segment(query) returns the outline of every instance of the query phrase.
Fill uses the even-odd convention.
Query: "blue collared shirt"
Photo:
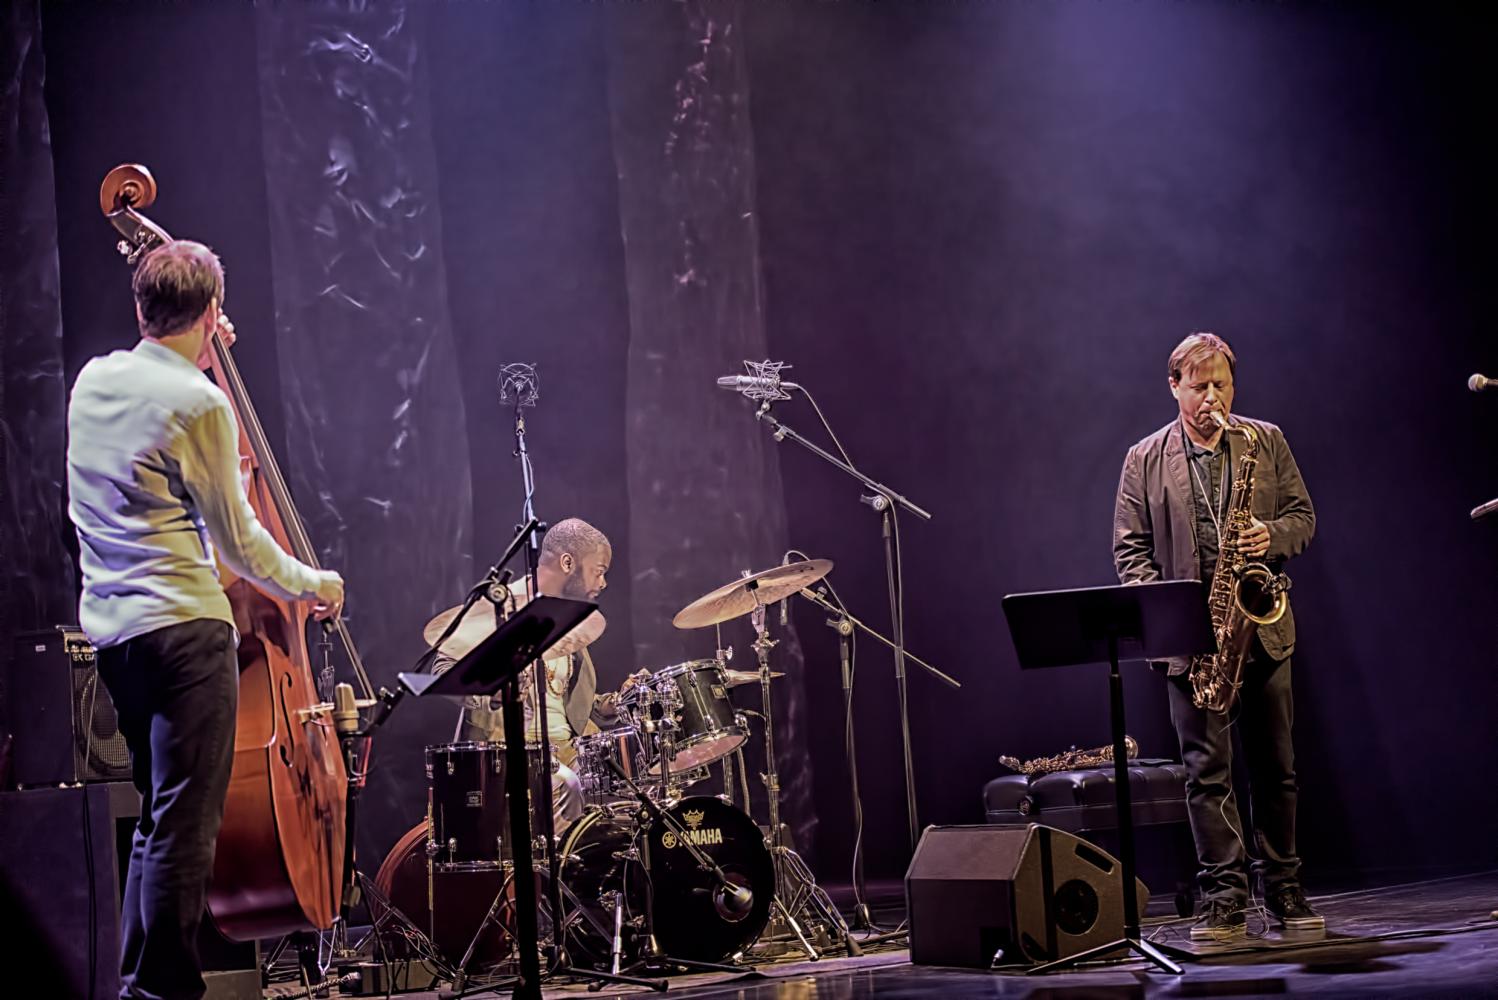
[[[118,350],[87,362],[76,380],[69,403],[67,467],[70,517],[79,535],[83,587],[79,623],[96,647],[105,648],[160,628],[197,619],[233,620],[230,604],[219,581],[214,552],[237,573],[283,599],[313,598],[322,574],[288,555],[262,526],[248,502],[240,476],[237,425],[228,398],[195,365],[167,347],[143,339],[131,350]]]

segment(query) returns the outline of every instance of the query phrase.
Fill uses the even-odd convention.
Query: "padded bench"
[[[1193,877],[1196,861],[1189,830],[1184,786],[1186,775],[1183,764],[1162,760],[1136,760],[1129,769],[1133,826],[1141,833],[1136,838],[1137,871],[1161,901],[1173,900],[1177,915],[1189,916],[1194,908]],[[1033,778],[1015,772],[988,781],[983,794],[986,822],[993,824],[1041,823],[1084,836],[1111,853],[1118,854],[1114,771],[1111,764],[1103,767],[1055,772]],[[1156,827],[1155,835],[1142,828]]]

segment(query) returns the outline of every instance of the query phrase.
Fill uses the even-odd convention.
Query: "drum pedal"
[[[750,950],[755,955],[774,958],[802,950],[799,939],[780,913],[774,911],[763,933]],[[819,922],[803,925],[802,929],[810,942],[819,952],[827,953],[836,946],[826,926]]]

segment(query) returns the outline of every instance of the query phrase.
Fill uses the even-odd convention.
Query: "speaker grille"
[[[75,761],[82,780],[91,781],[127,780],[131,773],[128,750],[118,727],[118,720],[113,703],[99,677],[92,648],[88,646],[86,659],[74,655],[73,643],[69,642],[70,659],[73,667]]]
[[[74,626],[59,626],[52,629],[17,634],[8,673],[6,709],[14,738],[14,783],[23,789],[81,782],[121,781],[130,778],[129,755],[108,690],[98,676],[95,651],[83,632]]]

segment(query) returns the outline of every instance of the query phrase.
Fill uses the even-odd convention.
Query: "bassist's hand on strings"
[[[237,339],[233,323],[219,308],[215,301],[211,307],[213,316],[213,327],[226,350],[233,346]],[[213,336],[205,337],[202,350],[197,359],[198,368],[206,371],[211,365]]]
[[[331,620],[340,613],[344,602],[344,581],[337,572],[324,570],[316,594],[316,603],[313,609],[314,617],[318,620]]]

